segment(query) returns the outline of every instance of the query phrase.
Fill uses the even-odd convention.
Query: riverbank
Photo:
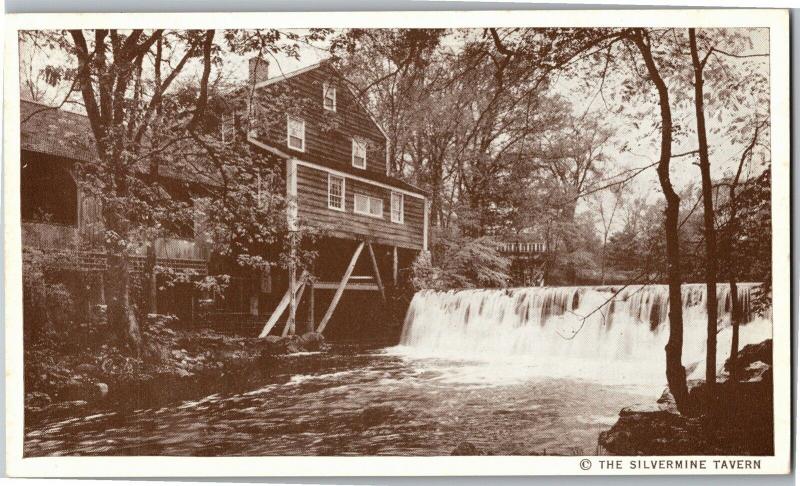
[[[140,356],[133,355],[108,342],[108,331],[101,322],[88,323],[77,326],[67,334],[50,332],[25,346],[25,408],[26,426],[34,425],[45,418],[72,417],[104,410],[124,411],[156,406],[204,396],[212,393],[245,389],[252,384],[259,384],[274,377],[293,372],[302,372],[315,366],[314,353],[324,352],[327,347],[322,336],[315,333],[286,337],[269,336],[263,339],[227,335],[208,329],[180,328],[167,316],[151,316],[145,331],[143,348]]]
[[[740,381],[734,384],[728,380],[729,361],[725,363],[724,371],[718,376],[718,387],[717,398],[710,407],[706,407],[706,387],[703,381],[690,381],[689,414],[685,415],[678,414],[672,397],[667,390],[656,403],[631,406],[621,410],[618,421],[608,430],[601,433],[597,443],[604,452],[614,455],[771,455],[773,451],[773,391],[772,368],[772,340],[767,340],[760,343],[748,345],[740,350],[738,360],[738,374]]]

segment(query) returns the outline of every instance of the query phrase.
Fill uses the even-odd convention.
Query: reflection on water
[[[489,369],[485,363],[409,358],[382,351],[368,351],[356,356],[345,367],[339,362],[315,374],[295,376],[283,384],[266,384],[261,388],[234,395],[213,395],[173,406],[124,414],[111,413],[44,424],[26,432],[26,455],[448,455],[465,440],[492,454],[573,454],[594,453],[598,433],[614,422],[621,407],[649,399],[641,389],[592,383],[563,378],[534,378],[515,367]]]

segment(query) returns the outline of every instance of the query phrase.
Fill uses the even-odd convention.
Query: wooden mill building
[[[387,289],[398,286],[401,271],[407,269],[420,251],[428,251],[428,216],[425,192],[390,174],[386,134],[335,69],[325,62],[276,76],[270,76],[267,61],[255,58],[250,60],[250,81],[253,91],[253,99],[268,103],[272,99],[289,96],[293,101],[286,112],[262,114],[256,102],[250,103],[248,141],[274,156],[283,167],[289,201],[288,216],[291,227],[308,226],[316,228],[324,235],[315,247],[318,254],[314,268],[306,275],[289,274],[285,292],[261,333],[266,334],[283,318],[282,311],[291,312],[293,296],[298,309],[305,309],[304,322],[315,324],[318,331],[324,331],[343,297],[350,296],[351,317],[357,317],[359,307],[369,301],[383,305],[387,302]]]
[[[226,322],[242,326],[242,332],[266,334],[334,330],[332,323],[374,319],[375,310],[386,309],[392,293],[419,252],[428,250],[428,219],[425,192],[390,174],[385,133],[334,68],[324,62],[292,72],[270,77],[266,61],[253,59],[250,64],[249,88],[254,102],[248,107],[246,136],[249,143],[268,154],[284,175],[288,200],[287,218],[291,228],[312,227],[322,235],[314,244],[317,255],[313,267],[305,270],[274,271],[267,275],[252,275],[236,271],[224,298],[210,302],[189,284],[161,290],[150,308],[159,313],[173,313],[188,321]],[[69,253],[78,268],[101,276],[105,259],[97,239],[103,234],[97,203],[82,194],[71,172],[72,163],[92,161],[95,156],[86,116],[21,101],[23,247]],[[199,277],[221,269],[210,246],[190,232],[178,238],[160,238],[155,245],[158,266],[190,270]],[[261,113],[259,107],[272,106],[270,100],[290,96],[293,101],[284,112]],[[90,278],[96,296],[102,301],[102,281]],[[163,178],[187,182],[185,173],[164,173]],[[141,269],[145,254],[133,265]],[[289,323],[291,314],[295,315],[294,328]],[[47,212],[46,220],[36,216]]]

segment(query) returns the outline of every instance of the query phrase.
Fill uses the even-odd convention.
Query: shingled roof
[[[87,162],[98,160],[89,119],[86,115],[71,112],[55,107],[27,100],[20,100],[21,128],[20,126],[21,149]],[[215,181],[208,176],[187,170],[180,164],[163,161],[159,169],[160,176],[182,182],[214,185]],[[138,169],[142,174],[149,170],[147,162],[142,160]]]
[[[84,115],[26,100],[20,100],[20,108],[21,122],[20,133],[21,149],[54,155],[83,161],[91,161],[97,159],[94,140],[88,118]]]

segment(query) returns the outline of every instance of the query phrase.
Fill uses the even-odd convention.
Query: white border
[[[512,475],[743,474],[777,474],[790,472],[790,281],[789,182],[790,178],[789,125],[789,43],[788,12],[777,10],[578,10],[546,11],[396,12],[234,13],[222,14],[183,13],[179,15],[117,13],[113,14],[23,14],[6,16],[4,113],[5,117],[4,149],[5,213],[5,273],[7,473],[12,476],[54,477],[253,476],[345,476]],[[601,471],[596,466],[584,471],[579,464],[583,458],[596,462],[594,457],[533,457],[519,456],[465,457],[73,457],[22,458],[23,409],[20,224],[10,224],[19,221],[19,103],[17,31],[21,29],[95,28],[101,25],[108,28],[162,27],[194,29],[209,28],[229,28],[390,27],[569,26],[573,27],[628,26],[671,27],[770,27],[773,237],[773,315],[775,406],[775,457],[760,457],[762,468],[757,471],[725,470],[693,470]],[[713,460],[716,456],[691,456],[695,459]],[[749,459],[753,457],[728,456],[724,459]],[[632,458],[618,457],[625,462]]]

